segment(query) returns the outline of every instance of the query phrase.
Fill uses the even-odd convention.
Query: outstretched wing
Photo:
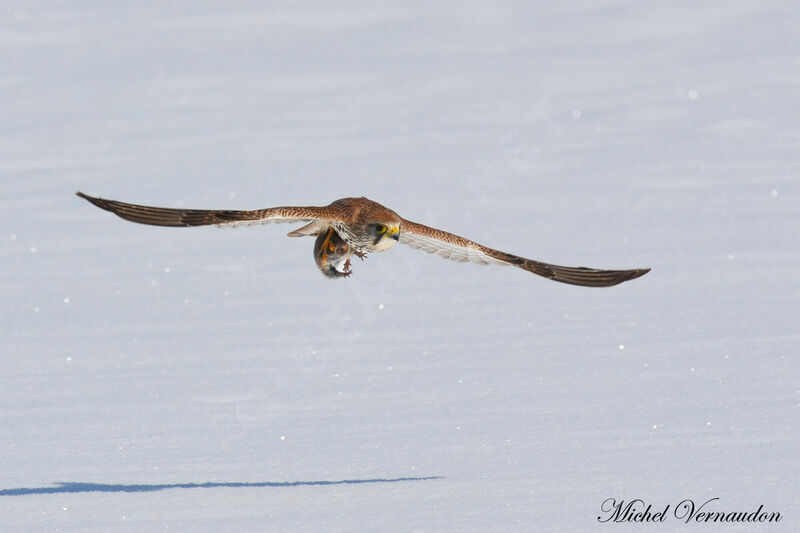
[[[649,268],[626,270],[606,270],[583,267],[569,267],[550,264],[521,257],[489,248],[459,236],[421,224],[402,219],[400,241],[412,247],[453,261],[486,264],[512,265],[555,281],[575,285],[593,287],[603,287],[612,286],[641,276],[649,272]]]
[[[77,191],[78,196],[105,210],[109,211],[124,219],[137,223],[160,226],[175,227],[213,225],[259,224],[270,223],[328,220],[337,221],[342,218],[338,210],[327,207],[278,207],[247,211],[237,210],[206,210],[156,207],[133,204],[93,197]]]

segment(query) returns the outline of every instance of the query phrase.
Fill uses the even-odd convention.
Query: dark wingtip
[[[611,287],[640,277],[650,272],[651,268],[645,268],[625,270],[606,270],[594,269],[586,267],[579,267],[575,268],[544,264],[547,269],[547,272],[538,272],[534,270],[533,272],[553,280],[569,284],[590,287]]]
[[[102,208],[102,209],[111,211],[110,207],[107,201],[97,197],[93,197],[85,194],[79,191],[78,190],[75,194],[79,197],[84,199],[88,201],[98,207]]]
[[[634,269],[626,271],[619,271],[617,277],[612,281],[606,285],[597,285],[600,286],[611,286],[626,282],[640,277],[650,272],[651,268],[643,268],[639,269]]]
[[[86,200],[90,202],[95,203],[98,199],[99,198],[92,197],[80,191],[76,191],[75,195]]]

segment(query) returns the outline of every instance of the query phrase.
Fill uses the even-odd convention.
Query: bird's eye
[[[386,233],[388,229],[386,225],[381,224],[377,224],[375,228],[378,233],[381,234]]]

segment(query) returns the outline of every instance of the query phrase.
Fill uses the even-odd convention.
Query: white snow
[[[781,511],[780,524],[744,524],[742,530],[791,531],[800,529],[798,473],[800,242],[800,62],[797,43],[800,4],[788,2],[575,2],[372,3],[154,2],[107,3],[13,2],[0,11],[0,174],[2,302],[0,309],[0,531],[580,531],[623,527],[596,522],[604,500],[640,498],[656,507],[720,497],[715,511]],[[365,194],[404,215],[506,251],[559,264],[617,268],[652,266],[648,276],[610,289],[587,289],[555,283],[513,268],[452,263],[402,245],[354,263],[351,279],[332,281],[320,275],[312,260],[312,239],[286,239],[287,226],[172,229],[130,224],[73,196],[76,190],[125,201],[169,206],[234,209],[329,202],[341,197]],[[681,532],[688,526],[674,517],[646,528]],[[722,530],[719,524],[691,524],[697,530]]]

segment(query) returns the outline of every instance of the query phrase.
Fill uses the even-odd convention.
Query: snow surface
[[[184,2],[10,2],[0,9],[0,169],[1,187],[0,531],[575,531],[637,529],[596,522],[603,500],[640,498],[656,506],[719,497],[717,510],[750,511],[761,505],[784,516],[779,524],[744,524],[738,530],[800,530],[800,371],[798,367],[800,276],[800,4],[796,2],[641,2],[626,0],[555,2],[234,3]],[[174,206],[243,209],[292,204],[324,204],[343,196],[366,195],[405,215],[507,251],[555,263],[599,267],[654,267],[648,276],[614,288],[588,289],[554,283],[513,268],[455,264],[402,246],[355,263],[351,280],[324,279],[312,262],[312,239],[285,239],[289,227],[169,229],[130,224],[75,198],[75,190],[127,201]],[[645,529],[676,532],[688,527],[673,518]],[[737,527],[695,524],[688,529],[722,531]]]

